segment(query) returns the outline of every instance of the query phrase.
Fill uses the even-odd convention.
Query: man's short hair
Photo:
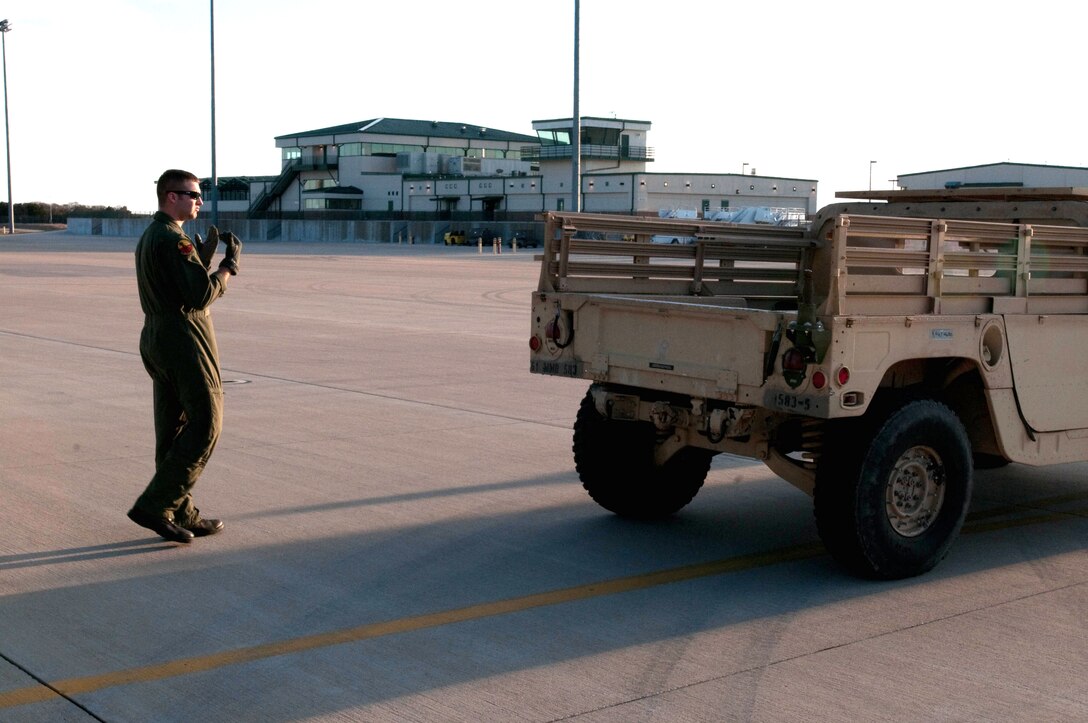
[[[159,178],[157,182],[157,196],[160,207],[164,205],[166,201],[166,194],[171,191],[179,190],[179,186],[188,181],[199,182],[199,178],[193,174],[187,171],[176,169],[171,169],[164,172]]]

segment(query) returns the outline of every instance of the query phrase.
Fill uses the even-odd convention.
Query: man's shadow
[[[34,567],[45,565],[126,556],[172,549],[177,546],[159,537],[133,540],[83,547],[0,556],[0,570]]]

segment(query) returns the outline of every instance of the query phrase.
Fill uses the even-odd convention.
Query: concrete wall
[[[443,234],[452,229],[489,228],[497,235],[505,239],[510,238],[516,229],[542,226],[542,224],[522,222],[469,223],[452,221],[393,221],[239,220],[222,220],[219,225],[222,231],[231,230],[245,243],[257,241],[387,243],[443,244]],[[72,218],[68,219],[68,233],[79,235],[127,237],[139,237],[150,222],[147,216],[127,219],[104,219]],[[206,234],[210,219],[201,218],[185,223],[185,230],[191,236],[196,233]]]

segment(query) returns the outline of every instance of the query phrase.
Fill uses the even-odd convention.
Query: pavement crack
[[[1033,592],[991,604],[978,606],[970,609],[905,626],[786,657],[722,674],[703,678],[614,702],[610,704],[581,711],[557,718],[549,719],[548,723],[557,723],[561,721],[574,720],[582,716],[620,708],[627,705],[694,688],[706,684],[725,681],[735,677],[772,669],[779,666],[837,650],[848,648],[855,645],[922,628],[932,624],[956,619],[985,610],[989,610],[1047,595],[1088,585],[1088,580],[1081,580],[1057,587]]]
[[[62,698],[85,713],[93,719],[102,723],[107,723],[107,721],[96,714],[84,705],[72,697],[63,693],[47,681],[36,674],[4,653],[0,652],[0,659],[6,662],[36,682],[41,686],[51,691],[58,697]]]

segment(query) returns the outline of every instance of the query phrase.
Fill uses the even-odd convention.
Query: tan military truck
[[[944,557],[961,528],[969,504],[974,467],[1012,462],[1040,465],[1088,459],[1088,228],[1088,190],[1084,189],[962,189],[874,194],[882,200],[842,202],[819,211],[808,229],[570,213],[548,213],[539,287],[532,297],[530,370],[591,381],[574,421],[573,452],[577,473],[592,499],[611,512],[634,518],[665,517],[688,505],[702,485],[714,454],[725,453],[761,460],[778,475],[813,497],[817,530],[832,556],[858,575],[903,578],[928,571]],[[649,240],[664,233],[695,237],[691,245],[656,245]]]

